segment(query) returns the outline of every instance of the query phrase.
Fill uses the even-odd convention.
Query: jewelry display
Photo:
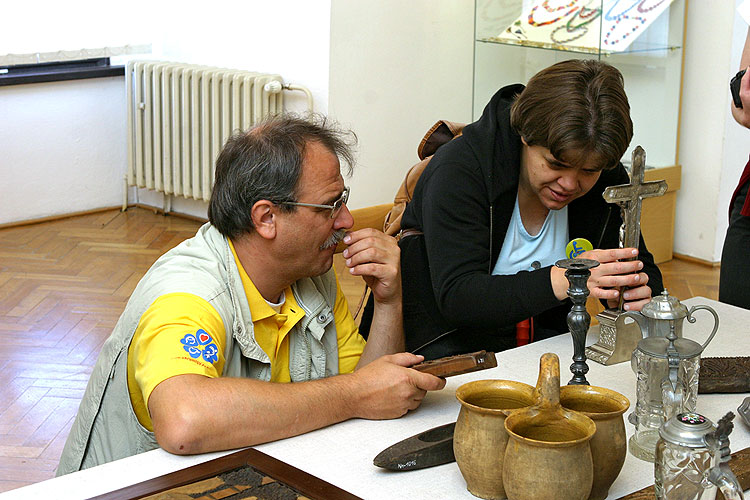
[[[596,54],[624,52],[630,50],[635,40],[665,12],[669,10],[673,0],[523,0],[523,8],[519,16],[502,25],[504,29],[498,35],[488,37],[484,41],[541,48]],[[647,37],[638,43],[637,51],[652,51],[654,44],[649,42],[653,38]]]

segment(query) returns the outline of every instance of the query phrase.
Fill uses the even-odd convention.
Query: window
[[[67,2],[15,2],[3,8],[3,40],[0,46],[0,85],[30,82],[61,80],[123,74],[122,68],[116,69],[131,55],[150,53],[153,23],[161,16],[144,0],[132,0],[126,3],[103,2],[88,0],[71,0]]]

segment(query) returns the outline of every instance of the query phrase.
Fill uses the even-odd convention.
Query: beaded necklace
[[[582,6],[578,14],[578,18],[585,19],[594,14],[594,18],[599,17],[597,16],[601,14],[601,9],[592,9],[585,6]],[[588,11],[588,14],[583,12]]]
[[[582,6],[581,9],[570,18],[565,26],[560,26],[556,28],[550,34],[550,38],[554,43],[562,45],[583,37],[588,33],[587,25],[599,17],[601,13],[601,9],[592,9]],[[562,39],[556,34],[563,29],[565,29],[567,33],[577,33],[570,38],[566,39]],[[577,17],[583,21],[573,27],[572,24]]]
[[[580,10],[573,16],[568,20],[566,27],[568,31],[572,31],[578,28],[586,25],[598,18],[601,13],[601,9],[591,9],[582,6]],[[571,26],[572,22],[576,17],[584,21],[575,26]],[[585,14],[584,11],[589,11]]]
[[[563,5],[555,8],[549,8],[549,0],[545,0],[541,4],[547,12],[551,13],[566,9],[571,9],[558,17],[551,20],[540,22],[534,21],[534,15],[540,4],[534,6],[528,16],[528,23],[529,25],[538,27],[553,24],[563,19],[577,10],[578,8],[577,4],[578,0],[571,0],[567,5]]]
[[[649,7],[644,9],[643,6],[646,2],[648,0],[641,0],[637,7],[638,12],[643,13],[649,12],[657,7],[662,4],[665,0],[661,0],[659,1],[655,4]]]
[[[572,30],[568,30],[566,26],[559,26],[553,30],[550,34],[550,38],[555,44],[562,45],[569,43],[580,38],[584,36],[588,33],[588,27],[580,25]],[[578,30],[578,33],[566,39],[562,39],[556,34],[562,30],[566,30],[567,33],[573,33]]]
[[[620,15],[605,36],[604,43],[608,45],[615,45],[620,42],[626,39],[630,36],[646,23],[646,19],[642,17],[638,16],[634,16]],[[623,20],[640,21],[641,24],[635,26],[618,38],[613,36],[611,41],[610,37],[615,30],[617,29],[619,24]]]
[[[612,12],[616,6],[620,3],[620,0],[616,0],[610,7],[606,13],[604,18],[608,21],[615,21],[626,14],[635,7],[640,2],[643,0],[633,0],[631,4],[621,12],[615,15],[612,15]]]
[[[620,0],[616,0],[605,15],[605,19],[609,21],[615,21],[605,36],[604,41],[605,45],[615,45],[626,39],[638,30],[643,25],[646,23],[646,18],[639,16],[630,16],[626,14],[635,7],[642,5],[645,0],[635,0],[625,9],[621,12],[612,16],[612,12],[616,6],[620,3]],[[615,31],[623,20],[633,21],[637,22],[640,21],[640,25],[636,25],[619,37],[612,36]]]

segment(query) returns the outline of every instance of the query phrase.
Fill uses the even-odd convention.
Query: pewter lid
[[[648,337],[639,341],[637,349],[650,356],[661,358],[667,358],[667,353],[669,345],[669,339],[664,337]],[[679,359],[687,359],[692,358],[700,354],[702,350],[702,345],[690,339],[678,338],[674,340],[674,348]]]
[[[670,296],[666,287],[660,295],[652,298],[650,302],[645,305],[640,313],[649,318],[660,320],[675,320],[685,318],[688,314],[688,310],[675,296]]]
[[[681,446],[691,448],[705,448],[706,444],[704,438],[706,434],[715,430],[715,427],[709,419],[697,413],[691,412],[687,413],[681,413],[675,416],[666,422],[660,427],[659,432],[660,437],[666,441]]]

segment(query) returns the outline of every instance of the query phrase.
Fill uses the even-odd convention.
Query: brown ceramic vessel
[[[596,432],[589,443],[591,449],[593,465],[593,485],[588,500],[602,500],[606,498],[610,487],[619,474],[623,466],[627,451],[626,434],[623,415],[630,405],[629,399],[614,390],[599,387],[582,385],[569,385],[561,387],[560,394],[560,402],[564,408],[580,412],[592,419],[596,426]]]
[[[589,442],[597,429],[594,422],[583,414],[565,409],[560,404],[560,389],[559,358],[554,353],[547,353],[540,358],[540,371],[536,389],[537,402],[533,406],[512,412],[505,421],[505,429],[509,436],[503,466],[503,483],[507,497],[511,500],[546,500],[551,499],[586,500],[590,493],[593,480],[593,463]]]
[[[502,380],[479,380],[464,384],[457,389],[456,396],[461,406],[454,433],[453,444],[456,461],[467,484],[468,491],[478,497],[486,499],[506,499],[502,478],[503,463],[508,436],[505,431],[504,422],[508,414],[516,409],[529,406],[534,400],[534,387],[518,382]]]

